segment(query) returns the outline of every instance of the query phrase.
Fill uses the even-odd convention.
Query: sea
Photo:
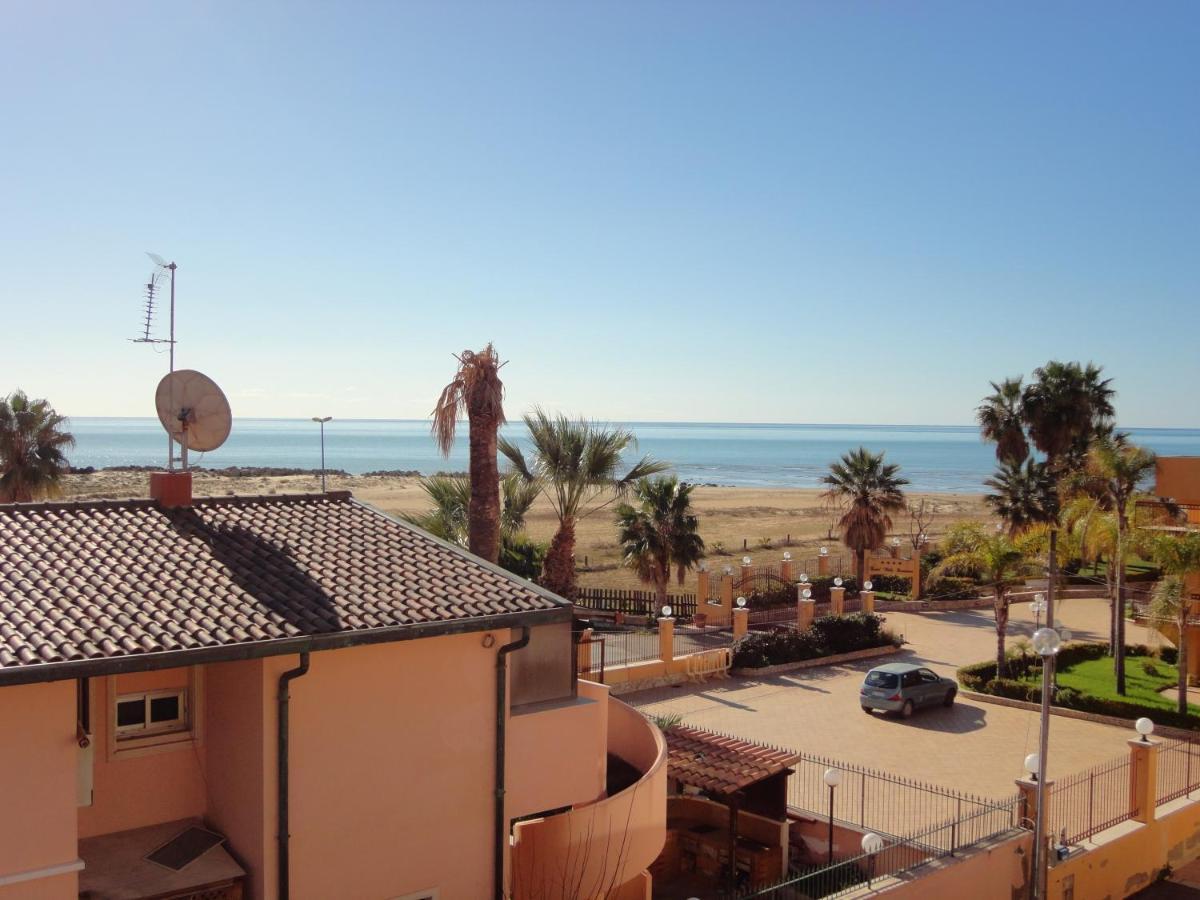
[[[978,492],[995,467],[994,447],[983,443],[975,426],[937,426],[627,422],[638,438],[637,452],[669,462],[680,478],[692,483],[752,487],[817,488],[830,462],[856,446],[884,452],[888,461],[898,463],[914,492]],[[359,475],[368,471],[411,470],[426,474],[467,469],[466,424],[448,459],[436,450],[427,420],[370,420],[336,419],[325,425],[325,459],[327,467]],[[222,447],[205,454],[191,454],[190,462],[208,468],[244,466],[316,469],[321,465],[320,426],[309,420],[269,419],[235,419],[230,437]],[[160,465],[165,459],[166,437],[157,419],[72,417],[69,424],[77,443],[69,457],[72,466]],[[1200,429],[1127,429],[1135,442],[1163,455],[1200,455]],[[506,424],[503,433],[521,444],[524,427],[520,422]]]

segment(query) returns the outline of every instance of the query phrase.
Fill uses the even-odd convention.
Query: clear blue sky
[[[225,387],[238,416],[424,417],[453,369],[452,352],[494,340],[506,359],[510,417],[535,404],[615,420],[967,423],[989,380],[1028,371],[1051,357],[1100,361],[1115,379],[1124,425],[1200,426],[1200,114],[1200,3],[478,3],[78,3],[10,4],[0,31],[0,299],[5,321],[0,390],[21,386],[74,415],[148,415],[164,359],[124,340],[136,333],[148,249],[179,261],[181,365],[207,371]]]

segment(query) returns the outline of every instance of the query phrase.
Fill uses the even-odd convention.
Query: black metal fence
[[[1001,802],[864,767],[848,765],[838,760],[805,754],[795,766],[788,787],[788,805],[823,818],[829,817],[831,800],[834,819],[878,833],[904,836],[970,819],[984,826],[988,834],[1009,823],[1010,801]],[[962,835],[950,828],[935,833],[947,842],[938,849],[951,849],[966,837],[977,841],[979,834]],[[824,778],[830,769],[837,771],[840,783],[831,790]]]
[[[1132,806],[1130,758],[1128,754],[1060,780],[1049,786],[1049,798],[1046,818],[1047,833],[1067,844],[1076,844],[1099,832],[1130,819],[1136,813]]]
[[[960,817],[904,837],[880,835],[883,848],[874,853],[862,852],[824,866],[818,866],[795,872],[776,884],[745,891],[737,896],[741,898],[772,898],[776,900],[808,900],[812,898],[831,898],[857,893],[877,880],[912,871],[939,859],[950,857],[971,846],[1014,832],[1024,815],[1021,797],[1015,796],[1002,802],[978,808]]]
[[[1200,789],[1200,745],[1194,739],[1182,739],[1177,741],[1164,743],[1158,751],[1157,772],[1156,805],[1187,796]]]

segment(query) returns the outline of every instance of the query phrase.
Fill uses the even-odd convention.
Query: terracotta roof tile
[[[727,795],[784,771],[800,760],[799,754],[684,725],[677,725],[666,729],[664,733],[668,749],[668,777],[715,794]]]
[[[312,496],[199,499],[191,507],[165,510],[150,500],[0,505],[0,668],[189,649],[564,608],[566,604],[342,493]]]

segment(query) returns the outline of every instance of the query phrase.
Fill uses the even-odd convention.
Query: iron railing
[[[998,812],[999,819],[1007,821],[1006,804],[976,795],[956,791],[890,773],[847,764],[839,760],[804,753],[793,767],[794,774],[788,780],[788,805],[820,818],[828,818],[830,807],[830,790],[824,781],[825,772],[831,768],[839,770],[842,782],[832,791],[834,819],[874,832],[895,835],[909,835],[982,813]]]
[[[646,630],[617,630],[611,631],[594,632],[591,647],[595,648],[596,642],[600,642],[600,651],[603,655],[602,668],[609,669],[619,666],[659,659],[661,655],[660,640],[657,632]]]
[[[1106,829],[1132,818],[1136,811],[1132,805],[1130,756],[1123,756],[1060,780],[1049,786],[1049,796],[1046,820],[1048,834],[1065,844],[1076,844]]]
[[[743,891],[738,898],[771,898],[775,900],[803,900],[840,897],[871,887],[876,880],[911,872],[936,860],[952,856],[972,846],[1015,832],[1025,814],[1022,798],[1018,794],[1001,802],[976,809],[960,817],[903,837],[881,835],[884,847],[876,853],[861,852],[822,866],[812,866],[794,872],[780,882]]]
[[[1177,741],[1165,743],[1159,748],[1157,764],[1156,806],[1181,797],[1190,796],[1192,792],[1200,790],[1200,745],[1194,739],[1182,739]]]

